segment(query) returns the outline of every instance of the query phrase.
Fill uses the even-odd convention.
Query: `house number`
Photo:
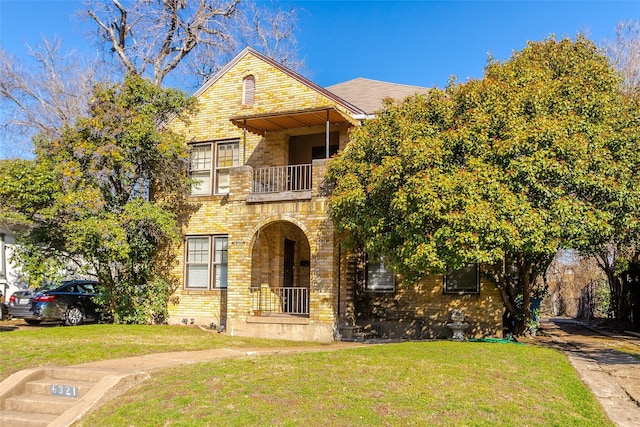
[[[73,386],[61,385],[51,385],[50,388],[51,395],[69,397],[78,397],[78,391],[77,387]]]
[[[245,245],[248,243],[245,241],[234,241],[230,243],[235,246],[236,245]]]

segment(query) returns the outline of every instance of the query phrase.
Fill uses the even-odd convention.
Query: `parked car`
[[[95,300],[99,292],[99,285],[97,281],[83,280],[64,281],[56,287],[34,291],[23,291],[15,292],[10,298],[8,306],[9,317],[24,319],[28,325],[36,325],[44,321],[61,321],[70,326],[79,325],[86,321],[94,321],[99,319],[99,307]]]
[[[4,296],[2,291],[0,291],[0,320],[5,320],[8,316],[8,307],[4,300],[3,296]]]

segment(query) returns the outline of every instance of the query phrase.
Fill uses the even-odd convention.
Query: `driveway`
[[[640,426],[640,337],[627,333],[615,333],[592,328],[588,324],[570,319],[551,318],[541,320],[541,332],[532,343],[542,344],[563,351],[582,379],[590,388],[612,421],[619,426]]]

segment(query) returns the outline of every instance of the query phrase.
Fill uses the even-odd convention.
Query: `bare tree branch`
[[[34,64],[27,67],[15,58],[0,49],[0,107],[3,111],[0,120],[0,125],[3,131],[1,137],[2,148],[4,157],[22,157],[31,151],[30,138],[37,134],[52,138],[58,136],[65,126],[70,125],[85,112],[86,101],[97,78],[97,70],[94,63],[82,62],[75,52],[61,53],[62,43],[60,39],[51,41],[44,39],[42,44],[36,48],[29,48],[29,54]]]
[[[161,85],[169,74],[193,76],[194,71],[199,78],[198,85],[216,71],[233,56],[246,46],[251,46],[290,66],[295,66],[296,55],[294,33],[296,19],[294,10],[284,11],[278,9],[273,3],[238,0],[136,0],[125,3],[118,0],[90,0],[86,5],[83,14],[97,24],[102,44],[115,53],[125,71],[141,75],[148,75],[156,85]]]
[[[622,76],[623,80],[622,88],[625,93],[637,93],[640,87],[640,21],[625,21],[617,24],[616,29],[616,36],[615,40],[606,46],[607,53]]]

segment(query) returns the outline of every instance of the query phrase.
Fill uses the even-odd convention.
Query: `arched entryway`
[[[309,242],[304,232],[296,225],[287,221],[276,221],[263,226],[256,234],[252,248],[251,273],[252,314],[256,315],[309,316],[310,259],[311,255]]]

